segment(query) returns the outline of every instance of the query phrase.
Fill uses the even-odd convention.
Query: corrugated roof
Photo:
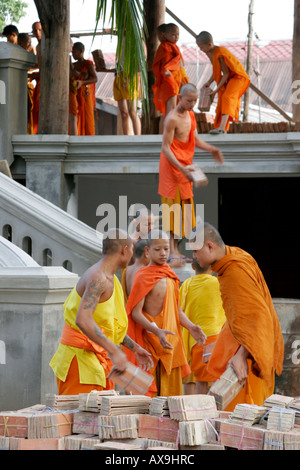
[[[264,45],[253,44],[253,70],[250,77],[252,82],[257,86],[272,100],[286,112],[292,112],[292,105],[291,101],[292,95],[292,41],[288,40],[282,41],[271,41]],[[208,57],[196,46],[181,45],[181,49],[185,62],[185,66],[190,82],[196,84],[198,89],[206,82],[211,75],[211,64]],[[103,99],[108,99],[113,100],[113,87],[114,73],[97,73],[98,79],[96,97]],[[247,53],[247,43],[240,42],[221,44],[230,50],[245,65]],[[104,54],[107,68],[114,68],[115,54]],[[250,103],[253,105],[259,105],[259,98],[251,89],[250,94]],[[271,109],[273,108],[261,99],[261,105]],[[258,78],[257,73],[257,57],[259,57],[259,68],[260,74]]]

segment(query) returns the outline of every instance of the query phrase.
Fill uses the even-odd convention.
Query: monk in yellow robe
[[[178,395],[182,394],[182,378],[191,372],[187,362],[180,325],[188,330],[199,343],[204,342],[206,338],[199,326],[192,323],[181,310],[179,303],[179,288],[180,280],[166,262],[169,254],[169,239],[166,233],[159,230],[152,230],[149,235],[148,240],[149,246],[145,248],[149,250],[151,260],[149,265],[140,269],[135,275],[132,288],[126,306],[129,321],[128,332],[131,338],[152,354],[154,365],[150,372],[155,379],[147,394],[151,396],[159,395],[163,396]],[[131,351],[126,351],[128,359],[133,363],[134,359]]]
[[[215,381],[215,377],[207,372],[207,366],[210,355],[219,333],[226,320],[225,313],[223,308],[218,278],[212,275],[210,268],[201,268],[194,259],[192,266],[195,271],[195,275],[185,280],[180,287],[180,304],[183,311],[190,320],[194,323],[200,325],[207,338],[206,342],[202,345],[198,345],[194,339],[186,329],[183,329],[183,336],[187,358],[190,363],[193,376],[189,382],[184,381],[186,393],[195,393],[206,394],[208,391],[209,383]]]
[[[217,86],[211,94],[212,102],[215,96],[218,92],[218,100],[214,125],[214,129],[210,132],[214,134],[225,133],[229,128],[230,122],[234,120],[239,121],[240,100],[242,96],[247,90],[250,84],[250,80],[242,64],[227,48],[216,46],[213,41],[212,35],[206,31],[202,31],[196,38],[197,45],[211,59],[213,72],[211,78],[203,85],[208,88],[213,81],[217,82]]]
[[[118,269],[126,267],[132,255],[133,243],[127,233],[120,230],[110,230],[103,241],[103,255],[102,259],[86,271],[71,292],[64,305],[64,314],[65,324],[59,346],[50,363],[52,369],[57,377],[58,393],[62,395],[70,394],[87,393],[93,390],[113,389],[113,383],[106,378],[113,366],[120,372],[124,371],[127,363],[126,356],[117,345],[122,344],[132,351],[138,363],[147,369],[153,364],[149,354],[127,336],[127,329],[128,323],[124,303],[122,288],[115,274]]]
[[[159,167],[159,179],[158,192],[161,197],[163,225],[164,231],[170,232],[170,255],[169,262],[171,267],[179,267],[185,264],[185,259],[181,255],[178,249],[178,240],[188,236],[195,224],[195,217],[193,197],[192,168],[194,153],[196,147],[209,152],[218,163],[223,163],[223,156],[219,149],[201,140],[197,134],[197,127],[193,109],[198,98],[197,88],[189,82],[181,87],[176,107],[167,115],[165,121]]]
[[[245,385],[235,399],[228,405],[227,410],[232,411],[237,403],[245,403],[262,405],[265,399],[274,392],[275,372],[280,375],[282,371],[284,348],[284,344],[280,325],[269,290],[262,273],[253,257],[242,249],[225,245],[218,231],[211,224],[205,223],[197,227],[194,233],[195,239],[191,237],[190,241],[193,245],[193,255],[201,267],[211,266],[212,270],[218,274],[222,299],[226,317],[226,321],[218,337],[210,358],[207,370],[218,379],[227,367],[231,366],[235,371],[240,382],[245,381]]]
[[[78,114],[77,135],[95,135],[95,123],[94,112],[96,100],[95,95],[95,85],[98,80],[93,63],[91,60],[84,60],[84,54],[85,46],[80,42],[75,42],[72,48],[72,53],[73,57],[76,61],[73,65],[74,70],[79,73],[77,80],[77,94],[76,94],[78,106]]]

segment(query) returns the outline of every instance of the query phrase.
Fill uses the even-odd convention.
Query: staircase
[[[0,173],[0,234],[33,258],[35,262],[42,266],[62,266],[70,271],[80,275],[100,258],[102,251],[102,235],[95,230],[85,224],[2,173]]]

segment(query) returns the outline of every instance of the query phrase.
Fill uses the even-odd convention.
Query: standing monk
[[[163,134],[159,168],[159,183],[158,192],[161,196],[163,221],[163,226],[164,230],[170,232],[170,265],[174,267],[179,267],[184,264],[184,260],[178,249],[178,239],[189,233],[195,225],[195,219],[193,199],[193,186],[191,173],[193,170],[188,166],[192,165],[195,147],[210,152],[214,158],[219,163],[223,163],[223,156],[220,150],[213,146],[203,141],[198,137],[195,116],[193,110],[198,98],[198,93],[195,85],[189,83],[181,86],[178,105],[166,117]],[[171,214],[166,208],[171,208],[175,204],[175,209],[180,208],[183,216],[182,228],[181,230],[179,217],[175,217],[176,214]],[[174,215],[173,219],[169,216]]]
[[[121,372],[125,370],[127,360],[125,355],[117,345],[122,344],[132,351],[140,364],[148,368],[153,364],[149,354],[127,336],[127,328],[128,322],[124,304],[124,300],[122,288],[115,274],[118,269],[126,267],[132,255],[133,249],[133,242],[125,231],[113,229],[109,231],[103,242],[103,255],[102,259],[85,272],[71,292],[64,305],[64,314],[65,324],[59,346],[50,364],[57,378],[58,392],[63,395],[68,394],[88,393],[93,390],[113,389],[112,381],[105,380],[113,365]]]
[[[134,278],[130,294],[127,302],[126,309],[129,319],[128,334],[152,355],[154,362],[154,366],[150,371],[155,380],[147,393],[152,396],[156,394],[161,396],[182,395],[182,378],[191,372],[186,358],[181,330],[181,326],[187,328],[197,342],[203,343],[206,338],[200,326],[193,324],[182,311],[179,304],[179,288],[180,280],[166,262],[169,255],[169,239],[166,233],[157,229],[150,232],[148,239],[149,246],[144,249],[149,250],[150,258],[150,264],[138,270]],[[128,360],[134,360],[130,351],[128,351]]]
[[[205,52],[211,61],[213,70],[212,76],[204,86],[208,88],[213,81],[217,82],[217,86],[211,94],[212,102],[217,92],[218,94],[218,102],[216,110],[216,114],[214,124],[214,129],[209,132],[215,134],[225,133],[229,127],[230,121],[239,120],[240,101],[242,96],[249,87],[250,80],[241,62],[227,49],[223,47],[216,46],[213,41],[212,35],[206,31],[202,31],[196,38],[197,44],[201,51]]]
[[[222,299],[226,317],[226,321],[217,339],[208,364],[207,370],[218,379],[227,367],[231,366],[235,371],[240,382],[246,380],[245,386],[228,406],[227,410],[232,411],[237,403],[245,403],[261,405],[267,397],[274,393],[275,370],[279,376],[282,370],[284,347],[283,339],[279,322],[268,288],[262,273],[253,257],[242,249],[225,245],[218,231],[211,224],[205,223],[197,227],[189,239],[193,244],[193,255],[201,267],[211,266],[212,270],[218,274]],[[196,236],[196,240],[192,237]]]
[[[39,110],[40,94],[40,75],[41,53],[41,48],[42,28],[41,23],[38,21],[32,24],[32,32],[33,36],[37,39],[38,43],[36,47],[37,65],[39,70],[30,74],[30,78],[36,80],[36,85],[34,89],[33,96],[33,109],[32,113],[33,119],[33,133],[36,134],[38,133]]]
[[[95,121],[94,117],[95,99],[95,84],[98,80],[93,63],[91,60],[84,59],[84,53],[85,47],[80,41],[73,44],[72,53],[73,57],[76,61],[73,65],[74,71],[78,71],[79,75],[77,81],[77,96],[76,94],[78,105],[78,135],[95,135]]]

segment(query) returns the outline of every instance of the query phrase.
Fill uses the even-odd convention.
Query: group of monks
[[[58,394],[74,394],[113,388],[114,384],[107,377],[112,368],[122,373],[129,361],[145,369],[154,378],[147,394],[166,396],[188,393],[207,393],[212,382],[216,381],[228,367],[232,367],[244,387],[226,409],[232,410],[237,403],[262,404],[274,391],[275,373],[280,374],[282,370],[284,345],[280,326],[267,285],[257,263],[251,255],[240,248],[226,245],[217,229],[207,222],[196,225],[193,197],[193,156],[196,147],[209,152],[218,164],[223,164],[224,157],[218,148],[201,140],[197,134],[195,118],[193,110],[198,98],[198,90],[189,80],[184,68],[183,58],[177,45],[179,30],[173,23],[158,28],[160,43],[153,65],[155,77],[154,102],[163,119],[158,190],[162,204],[162,228],[156,228],[151,210],[141,211],[136,216],[133,233],[115,228],[103,234],[103,253],[101,259],[87,270],[81,277],[64,304],[64,316],[65,324],[58,348],[49,364],[57,377]],[[214,80],[218,86],[211,92],[213,98],[218,93],[218,100],[214,131],[218,134],[226,133],[231,121],[238,118],[241,97],[249,85],[249,79],[242,65],[227,49],[214,45],[211,34],[203,30],[196,38],[198,46],[211,59],[213,71],[211,79],[204,86],[210,86]],[[90,64],[82,58],[84,50],[80,44],[75,43],[72,50],[76,63],[71,68],[74,80],[85,82],[93,73]],[[189,261],[196,273],[181,284],[175,270]],[[178,243],[183,237],[189,240],[193,258],[188,258],[180,253]],[[178,222],[168,209],[178,205],[183,219]],[[80,99],[84,101],[90,98],[86,88]],[[121,269],[121,283],[116,275]],[[78,96],[79,84],[73,95]]]

